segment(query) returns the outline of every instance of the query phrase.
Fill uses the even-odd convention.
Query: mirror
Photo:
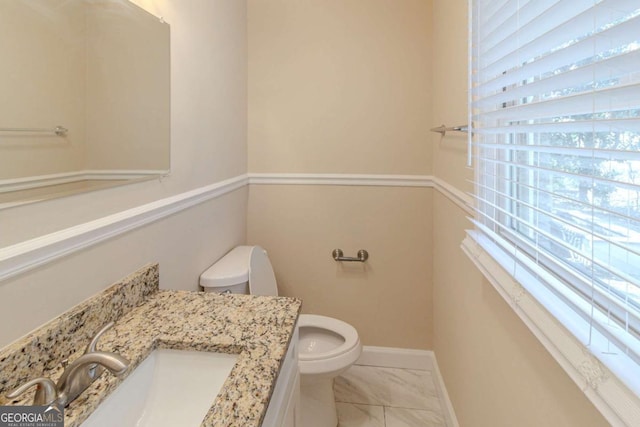
[[[0,208],[8,207],[165,175],[169,172],[170,144],[170,52],[169,25],[126,0],[0,0],[0,53],[2,60],[0,77]]]

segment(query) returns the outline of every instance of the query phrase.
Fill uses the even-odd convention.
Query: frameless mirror
[[[0,53],[2,60],[0,77],[0,208],[161,176],[168,173],[170,153],[170,53],[169,25],[126,0],[0,0]]]

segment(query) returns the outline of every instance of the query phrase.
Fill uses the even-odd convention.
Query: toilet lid
[[[250,293],[253,295],[274,296],[278,295],[277,285],[274,273],[266,251],[259,246],[253,246],[251,252],[249,270],[249,281]]]

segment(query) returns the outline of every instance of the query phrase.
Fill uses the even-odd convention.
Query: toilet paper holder
[[[335,261],[356,262],[366,262],[369,257],[368,251],[361,249],[357,252],[357,257],[345,257],[343,251],[340,249],[334,249],[332,252],[332,256]]]

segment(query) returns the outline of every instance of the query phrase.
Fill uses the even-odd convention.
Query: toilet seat
[[[359,343],[359,338],[357,332],[354,327],[343,321],[333,318],[319,315],[301,314],[298,321],[299,329],[312,327],[327,331],[328,334],[336,334],[345,341],[341,344],[328,351],[316,352],[303,352],[301,348],[299,354],[299,361],[309,361],[325,359],[338,356],[349,351]]]
[[[357,360],[361,353],[361,344],[356,330],[349,324],[340,320],[324,316],[301,314],[298,320],[300,339],[298,353],[300,373],[304,375],[313,375],[325,377],[333,377],[345,370]],[[326,333],[327,341],[334,341],[337,335],[343,342],[334,346],[330,349],[316,352],[306,352],[303,347],[304,329],[317,328],[321,334]],[[333,345],[329,342],[328,346]]]

